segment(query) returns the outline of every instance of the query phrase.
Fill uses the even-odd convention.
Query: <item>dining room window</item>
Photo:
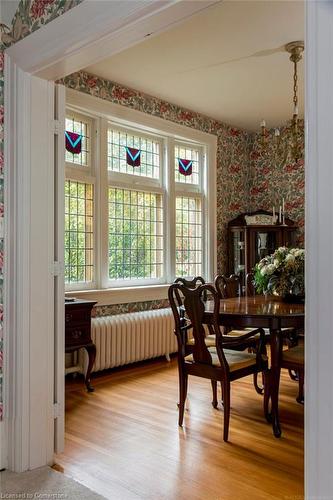
[[[122,280],[159,279],[163,277],[164,270],[163,241],[163,205],[162,196],[153,192],[146,192],[119,188],[109,187],[109,280]]]
[[[96,209],[97,204],[97,181],[98,175],[96,165],[97,150],[96,133],[97,119],[91,116],[75,110],[68,109],[66,113],[65,126],[65,137],[72,139],[69,149],[66,141],[65,160],[65,245],[64,254],[65,284],[67,290],[77,290],[94,287],[97,281],[96,276],[97,256],[96,226],[98,217]],[[79,138],[80,144],[78,150],[72,147]]]
[[[202,206],[200,197],[181,196],[177,196],[176,201],[176,276],[198,276],[202,274]]]
[[[76,112],[68,112],[66,116],[65,131],[76,134],[80,136],[80,153],[74,153],[66,149],[65,159],[67,163],[73,164],[71,166],[88,167],[89,169],[91,162],[91,149],[92,120],[88,117]]]
[[[198,186],[200,185],[200,165],[200,148],[184,143],[175,143],[175,182],[195,185]],[[186,175],[190,170],[184,170],[184,168],[192,169],[190,171],[190,175]],[[182,168],[182,164],[186,166]]]
[[[208,158],[210,143],[198,140],[200,133],[187,139],[185,126],[181,137],[172,132],[172,123],[165,130],[128,120],[129,110],[126,110],[127,121],[114,119],[92,109],[86,114],[77,108],[69,109],[66,119],[66,129],[85,138],[77,158],[74,153],[66,154],[65,217],[65,274],[67,290],[137,287],[171,283],[177,276],[190,277],[198,275],[206,276],[210,272],[213,238],[207,237],[210,222],[211,204],[208,195],[208,171],[211,167]],[[157,123],[163,125],[160,119]]]
[[[107,132],[108,158],[108,170],[110,171],[146,177],[154,179],[159,179],[160,175],[161,149],[162,143],[159,139],[144,135],[132,130],[121,128],[109,127]],[[138,165],[133,166],[128,163],[128,153],[134,150],[140,154],[140,161]],[[133,155],[138,154],[133,152]]]
[[[94,228],[93,205],[94,200],[93,193],[93,185],[85,183],[69,180],[65,180],[65,282],[71,284],[89,283],[93,282],[94,268]]]

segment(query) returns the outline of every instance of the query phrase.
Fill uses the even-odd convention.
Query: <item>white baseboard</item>
[[[7,438],[6,425],[6,421],[0,421],[0,470],[7,468],[8,464],[7,455]]]

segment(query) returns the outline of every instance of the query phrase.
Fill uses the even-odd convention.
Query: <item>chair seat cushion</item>
[[[254,330],[256,328],[246,328],[244,329],[234,329],[227,333],[226,335],[237,336],[243,335],[250,332]],[[253,336],[254,339],[259,339],[260,337],[260,333],[258,333]],[[264,330],[265,334],[265,338],[267,336],[269,336],[269,331]]]
[[[289,364],[302,365],[304,366],[304,345],[297,345],[299,346],[289,348],[289,349],[283,351],[282,354],[282,363],[285,363],[284,362]]]
[[[215,347],[216,345],[216,340],[215,335],[207,335],[205,338],[205,343],[207,347]],[[193,347],[195,340],[194,342],[194,338],[189,338],[187,342],[187,345],[192,345]]]
[[[226,349],[224,349],[224,353],[228,363],[231,372],[246,368],[256,364],[256,354],[246,352],[242,351],[237,351]],[[220,362],[218,357],[217,352],[215,347],[208,347],[208,350],[211,355],[212,359],[212,365],[217,367],[221,367]],[[190,354],[185,357],[185,361],[189,363],[194,363],[193,354]],[[267,356],[262,356],[263,360],[267,360]]]
[[[226,333],[227,336],[231,336],[236,337],[246,334],[254,330],[253,328],[246,328],[244,329],[234,329]],[[254,340],[255,339],[260,337],[260,334],[258,333],[253,336]]]

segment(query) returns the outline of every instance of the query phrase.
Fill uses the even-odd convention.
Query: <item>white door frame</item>
[[[5,233],[7,255],[5,265],[5,350],[5,414],[8,430],[8,466],[17,471],[38,467],[53,460],[53,387],[54,337],[53,333],[54,313],[53,277],[51,266],[54,246],[53,225],[53,157],[53,131],[54,83],[30,75],[22,71],[6,56],[5,67],[6,100],[7,108],[5,125],[8,133],[4,152],[8,160],[5,181],[8,185]]]
[[[306,67],[306,113],[307,117],[306,144],[306,224],[305,228],[306,244],[306,356],[305,461],[306,497],[313,499],[333,499],[333,372],[332,297],[333,267],[332,263],[333,247],[333,119],[333,66],[331,54],[333,53],[333,1],[308,1],[307,6],[307,34],[305,47]]]
[[[115,0],[111,2],[99,1],[86,1],[7,49],[5,71],[5,179],[6,191],[5,239],[6,244],[4,304],[5,388],[4,395],[5,423],[0,425],[0,440],[6,425],[8,443],[0,442],[2,449],[7,448],[7,464],[0,463],[17,472],[52,463],[54,450],[62,448],[64,407],[54,408],[55,400],[63,390],[63,375],[60,370],[64,343],[63,332],[55,336],[54,241],[58,238],[58,254],[63,245],[63,230],[54,235],[54,182],[61,182],[61,172],[57,181],[54,177],[55,142],[54,137],[54,80],[95,62],[97,52],[100,58],[115,53],[142,40],[145,35],[160,32],[213,4],[217,0],[134,0],[130,2]],[[54,426],[55,408],[60,412],[58,426]],[[59,287],[56,293],[59,300],[65,293]],[[55,372],[59,378],[55,381]]]
[[[307,337],[306,368],[306,384],[307,388],[305,429],[306,447],[306,494],[308,498],[331,497],[332,492],[333,434],[331,420],[333,401],[332,369],[333,342],[331,332],[331,286],[333,275],[331,264],[333,239],[332,212],[332,151],[333,115],[332,92],[333,76],[330,55],[333,49],[331,33],[333,25],[332,2],[313,1],[307,3],[306,71],[306,107],[307,111],[306,206],[307,278],[307,302],[306,333]],[[140,41],[147,31],[156,33],[214,2],[167,1],[163,2],[149,2],[142,0],[141,6],[135,3],[135,13],[130,11],[131,2],[123,2],[129,8],[114,25],[116,2],[103,2],[102,20],[98,2],[84,2],[75,8],[16,44],[7,51],[12,67],[14,63],[26,72],[52,79],[64,76],[96,61],[94,52],[103,33],[103,44],[106,48],[101,57],[112,54]],[[23,357],[22,363],[16,366],[18,372],[13,380],[5,373],[5,408],[11,411],[11,384],[19,387],[19,382],[28,383],[24,377],[27,361],[31,360],[29,340],[15,329],[12,336],[12,325],[5,320],[5,362],[16,356],[19,351]],[[6,181],[11,195],[15,195],[8,174],[15,158],[8,156],[9,151],[17,151],[17,158],[24,158],[24,152],[29,150],[30,144],[29,134],[21,125],[22,140],[16,135],[6,133]],[[11,446],[9,447],[10,467],[15,470],[34,467],[27,458],[37,445],[22,437],[20,448],[16,450],[17,460],[13,459]],[[11,256],[6,266],[21,266],[23,280],[26,270],[23,264],[27,258],[22,246],[20,255]],[[14,308],[23,322],[26,310],[17,311],[17,305],[8,303],[8,298],[5,305],[5,318],[11,318],[9,309]],[[16,428],[8,418],[10,443],[22,433],[22,427]],[[28,392],[20,388],[20,404],[25,407]],[[81,26],[86,24],[86,19],[90,19],[88,38]],[[6,98],[6,114],[16,112]],[[5,297],[9,296],[13,284],[6,281]],[[50,437],[42,433],[35,440],[45,442]],[[30,314],[25,294],[20,301]],[[10,225],[7,229],[7,237],[14,237],[13,229]],[[114,30],[107,35],[105,30],[108,23]],[[26,238],[30,229],[22,225]],[[27,186],[23,183],[21,187],[24,196]],[[22,198],[22,206],[27,206],[26,198]],[[25,219],[22,211],[20,223]],[[68,52],[67,48],[75,45],[75,47]],[[24,85],[20,92],[26,92]],[[17,413],[20,408],[13,408]]]

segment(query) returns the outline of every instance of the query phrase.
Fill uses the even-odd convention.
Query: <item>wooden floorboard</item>
[[[264,419],[262,409],[262,397],[256,394],[250,377],[232,383],[229,443],[222,442],[223,411],[211,407],[210,381],[192,377],[189,381],[189,391],[184,428],[179,428],[177,424],[178,410],[176,405],[178,390],[177,369],[175,359],[170,363],[162,360],[111,371],[94,377],[95,392],[87,394],[80,380],[66,382],[66,435],[65,452],[57,457],[58,464],[64,468],[64,472],[107,498],[114,500],[185,499],[267,500],[272,499],[299,500],[303,498],[303,407],[296,403],[297,384],[291,381],[285,372],[282,377],[280,404],[283,435],[279,440],[273,437],[271,428]]]

